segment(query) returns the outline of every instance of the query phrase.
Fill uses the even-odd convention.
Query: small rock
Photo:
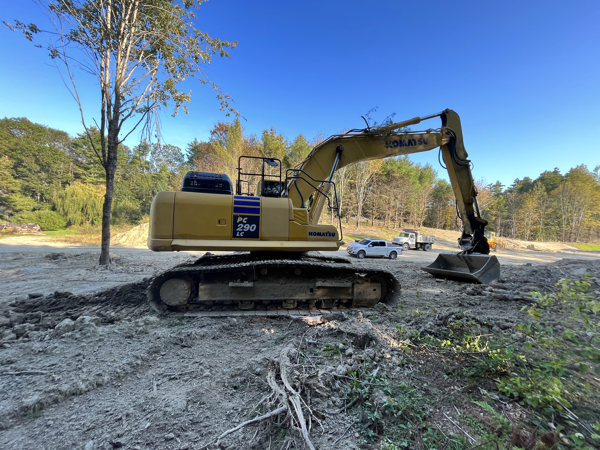
[[[95,326],[99,325],[101,321],[99,317],[93,316],[81,316],[76,319],[75,323],[78,329],[79,328],[83,328],[89,326]]]
[[[27,336],[29,332],[35,330],[35,325],[28,323],[24,323],[22,324],[16,325],[13,327],[13,331],[15,335],[19,338],[25,337]]]
[[[154,325],[160,322],[160,320],[158,317],[154,316],[148,316],[141,319],[138,321],[141,322],[140,325],[146,325],[146,326],[150,325]]]
[[[572,271],[571,276],[573,278],[582,278],[587,272],[588,271],[586,267],[581,267]]]
[[[165,440],[171,440],[175,439],[175,435],[173,433],[169,433],[164,436]]]
[[[89,440],[84,447],[84,450],[94,450],[95,448],[95,443],[93,440]]]
[[[15,333],[11,330],[5,330],[0,336],[0,337],[3,342],[17,339],[17,337]]]
[[[370,359],[374,359],[376,355],[375,354],[375,350],[371,348],[369,348],[364,351],[364,355],[365,357]]]
[[[24,406],[29,409],[33,410],[37,409],[39,403],[41,399],[41,397],[39,394],[35,394],[30,397],[23,399],[23,406]]]
[[[66,318],[56,325],[54,329],[54,333],[52,333],[56,336],[61,336],[65,334],[74,330],[75,328],[75,323],[72,319]]]

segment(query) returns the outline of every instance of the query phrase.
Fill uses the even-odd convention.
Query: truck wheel
[[[396,259],[397,257],[397,253],[396,251],[392,251],[391,253],[390,251],[389,258],[392,259]]]
[[[425,244],[424,243],[423,249],[424,251],[428,251],[431,250],[431,244],[427,244],[429,243]]]
[[[364,259],[366,255],[366,253],[362,250],[357,253],[357,258],[362,259]]]
[[[408,243],[404,243],[403,245],[403,249],[404,251],[408,251],[410,247]]]

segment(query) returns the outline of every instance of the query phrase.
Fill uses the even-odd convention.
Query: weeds
[[[556,283],[554,291],[549,293],[531,292],[535,302],[523,308],[529,318],[518,324],[510,335],[493,332],[488,325],[469,317],[453,318],[434,336],[415,332],[409,336],[413,345],[424,357],[441,361],[447,374],[472,385],[494,387],[502,394],[517,401],[528,409],[537,430],[532,436],[535,442],[537,432],[551,434],[566,445],[578,448],[600,448],[600,437],[598,376],[600,372],[600,304],[598,293],[591,290],[592,278],[587,274],[578,280],[563,279]],[[491,404],[477,400],[473,400],[496,425],[480,423],[479,418],[468,414],[461,416],[461,422],[484,442],[509,443],[512,425]],[[405,327],[397,326],[399,332],[410,333]]]
[[[524,358],[514,369],[508,377],[497,382],[498,390],[508,396],[519,400],[530,407],[548,423],[558,423],[573,445],[580,447],[584,443],[596,445],[600,444],[600,435],[589,422],[589,418],[580,418],[571,411],[573,404],[588,404],[597,409],[599,398],[597,390],[590,386],[588,374],[600,375],[600,303],[597,299],[597,294],[590,292],[591,278],[587,274],[580,280],[564,279],[555,284],[556,291],[551,293],[532,292],[535,303],[523,309],[535,322],[519,324],[516,329],[527,339],[521,350]],[[561,324],[548,325],[557,314],[567,318]]]
[[[350,404],[358,404],[361,417],[362,428],[361,433],[368,441],[373,442],[380,440],[386,443],[386,448],[406,448],[422,434],[423,429],[427,430],[426,421],[429,415],[429,401],[420,390],[406,383],[395,384],[384,378],[377,376],[377,370],[370,371],[366,365],[364,370],[347,372],[349,382],[346,384],[347,398]]]

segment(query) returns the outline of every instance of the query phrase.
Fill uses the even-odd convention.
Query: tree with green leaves
[[[12,174],[13,161],[7,156],[0,156],[0,220],[7,220],[12,208],[10,206],[11,201],[20,189],[20,182]]]
[[[285,137],[281,134],[277,134],[274,128],[270,128],[269,130],[264,130],[261,138],[263,154],[264,156],[272,158],[276,158],[283,161],[288,149]]]
[[[102,207],[104,191],[103,186],[96,184],[84,183],[80,181],[75,181],[62,190],[55,194],[54,203],[57,210],[67,221],[69,225],[95,224],[100,222],[102,215]]]
[[[218,162],[215,167],[215,171],[221,173],[226,173],[232,180],[235,179],[238,162],[238,158],[246,153],[246,141],[243,135],[243,131],[240,120],[236,118],[232,124],[222,123],[218,123],[211,131],[211,137],[210,141],[216,158]]]
[[[430,204],[428,210],[428,215],[426,224],[432,228],[449,229],[452,227],[453,220],[456,214],[455,207],[454,195],[450,184],[444,180],[436,180],[435,185],[431,193]]]
[[[288,149],[283,161],[285,167],[290,168],[294,168],[303,161],[308,155],[313,148],[304,135],[300,134],[293,140]]]
[[[67,185],[74,180],[77,170],[77,166],[71,151],[71,141],[67,133],[40,125],[35,124],[24,118],[5,118],[0,121],[0,158],[6,158],[4,163],[0,165],[0,170],[7,175],[0,176],[0,208],[10,220],[16,220],[16,216],[36,210],[49,209],[55,192],[61,190]]]
[[[598,223],[598,219],[600,216],[600,185],[596,180],[593,174],[583,164],[572,169],[565,175],[564,180],[557,190],[559,206],[560,222],[560,236],[562,241],[579,242],[583,237],[590,238],[593,234],[593,225]]]
[[[46,4],[50,16],[55,21],[57,40],[49,45],[51,58],[61,62],[71,86],[71,93],[77,101],[86,133],[90,130],[73,73],[77,62],[82,70],[91,74],[98,80],[100,97],[99,114],[95,121],[100,132],[100,146],[90,137],[90,143],[105,172],[106,189],[103,206],[100,264],[109,264],[110,228],[118,147],[141,123],[149,128],[157,122],[152,120],[159,109],[174,103],[175,113],[180,109],[186,110],[186,104],[191,101],[191,93],[180,90],[180,82],[194,76],[203,84],[210,83],[202,67],[216,55],[228,57],[228,50],[237,44],[212,38],[195,27],[194,18],[203,0],[50,0]],[[13,28],[22,30],[30,41],[39,30],[38,25],[16,22]],[[226,96],[213,84],[223,109],[233,111]]]

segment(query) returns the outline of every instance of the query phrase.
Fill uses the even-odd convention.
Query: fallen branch
[[[476,440],[471,436],[462,428],[461,429],[460,425],[444,412],[444,416],[455,426],[471,441],[471,444],[475,442]]]
[[[302,436],[309,449],[314,450],[314,446],[311,441],[310,438],[302,408],[300,395],[291,385],[287,376],[287,369],[290,364],[288,354],[290,350],[294,350],[290,347],[286,347],[280,354],[280,377],[286,389],[290,392],[291,396],[288,396],[288,401],[293,406],[293,410],[300,426]],[[309,408],[309,412],[312,413]]]
[[[286,412],[291,424],[291,428],[296,429],[300,432],[307,448],[311,450],[316,450],[309,437],[310,425],[307,427],[307,419],[305,415],[305,408],[308,413],[308,424],[314,415],[310,408],[303,400],[298,391],[293,387],[288,375],[291,368],[290,353],[296,350],[290,345],[284,348],[279,355],[279,381],[277,378],[277,369],[269,370],[266,380],[273,393],[260,400],[259,404],[266,404],[272,409],[275,405],[279,405],[274,409],[262,415],[243,422],[236,426],[224,432],[214,440],[201,448],[206,448],[213,444],[218,444],[221,439],[249,425],[275,417]]]
[[[231,429],[226,431],[219,436],[216,441],[218,443],[219,440],[236,431],[248,425],[259,422],[278,415],[286,411],[287,411],[288,407],[282,406],[261,416],[251,419],[242,423]]]

